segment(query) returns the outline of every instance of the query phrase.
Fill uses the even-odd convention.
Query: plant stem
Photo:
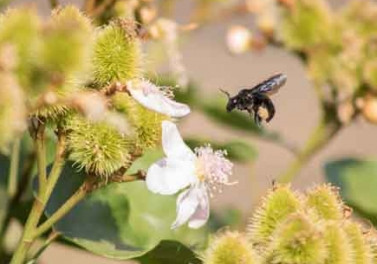
[[[46,192],[45,196],[49,198],[55,186],[63,168],[64,162],[65,151],[66,141],[66,136],[60,131],[58,131],[58,142],[55,155],[55,159],[47,181]]]
[[[280,176],[278,181],[284,183],[291,182],[298,173],[313,156],[321,149],[328,144],[329,141],[339,132],[342,127],[340,123],[335,120],[330,120],[324,117],[313,131],[307,142],[302,150],[298,154],[295,159],[290,165],[286,171]]]
[[[7,189],[9,197],[13,198],[16,193],[17,189],[18,169],[19,165],[20,149],[20,138],[16,138],[14,142],[12,148],[11,159],[10,164],[10,168],[8,180],[8,189]]]
[[[47,182],[46,171],[46,157],[44,137],[44,126],[42,131],[39,127],[35,141],[39,179],[39,189],[28,218],[25,225],[22,237],[16,250],[11,260],[11,264],[22,264],[26,257],[27,252],[36,237],[33,235],[54,187],[61,172],[64,162],[64,158],[65,138],[63,134],[58,134],[58,143],[55,160],[51,171],[49,175],[49,179]]]
[[[32,264],[36,263],[37,260],[42,254],[48,246],[60,236],[60,233],[55,231],[52,231],[49,235],[47,239],[34,255],[27,263],[28,264]]]
[[[32,176],[32,170],[35,163],[36,157],[34,152],[31,153],[23,164],[23,170],[22,168],[21,178],[18,184],[17,191],[10,202],[8,203],[6,211],[6,215],[4,217],[3,223],[0,230],[0,259],[3,259],[5,254],[4,249],[4,243],[5,235],[8,229],[10,223],[13,216],[12,211],[13,208],[17,207],[19,201],[27,188],[27,187]]]
[[[32,236],[33,240],[34,239],[38,237],[48,230],[58,221],[65,215],[79,202],[85,197],[88,192],[87,193],[86,183],[84,183],[63,205],[55,212],[41,225],[36,229]]]
[[[44,129],[44,125],[41,124],[36,134],[35,143],[37,159],[38,173],[38,182],[39,186],[38,195],[39,196],[44,193],[45,193],[45,190],[47,182],[46,167],[46,153],[45,144]]]
[[[44,207],[41,201],[37,198],[36,198],[34,202],[25,226],[21,240],[14,254],[10,263],[11,264],[23,264],[26,257],[27,252],[29,249],[33,241],[32,237],[32,233],[35,226],[37,225],[41,215],[43,212]]]

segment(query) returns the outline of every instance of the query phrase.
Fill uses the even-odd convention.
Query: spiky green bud
[[[323,264],[326,257],[326,245],[323,239],[323,235],[319,226],[313,222],[303,213],[298,213],[292,215],[280,224],[274,233],[273,238],[267,252],[267,263],[292,264]]]
[[[354,222],[348,221],[345,225],[344,229],[351,244],[352,260],[350,263],[357,264],[371,264],[372,262],[373,255],[372,254],[372,250],[368,242],[360,224]]]
[[[135,139],[134,138],[135,152],[138,153],[142,153],[145,149],[153,148],[160,144],[161,140],[162,132],[161,124],[163,120],[168,120],[169,117],[155,112],[150,110],[146,108],[141,105],[126,93],[118,93],[111,99],[116,109],[126,114],[129,122],[134,129]]]
[[[344,218],[343,210],[344,212],[343,204],[339,196],[338,191],[336,188],[328,184],[324,184],[316,187],[311,190],[307,193],[306,200],[306,206],[312,209],[320,219],[331,220],[340,220]]]
[[[374,229],[370,231],[367,236],[368,241],[371,248],[372,259],[372,263],[375,264],[377,264],[377,231]]]
[[[44,32],[43,46],[41,58],[41,63],[56,79],[56,74],[60,74],[62,78],[67,77],[65,75],[84,71],[86,66],[88,66],[92,43],[92,38],[91,34],[92,30],[89,19],[82,14],[75,6],[67,6],[61,9],[54,10]]]
[[[70,111],[70,110],[67,106],[60,104],[53,104],[51,105],[45,105],[35,110],[31,115],[36,117],[47,122],[51,122],[54,123],[58,121],[63,117],[67,115]]]
[[[9,143],[17,137],[26,127],[26,107],[24,103],[24,95],[15,78],[12,74],[0,72],[0,77],[0,143],[0,150],[6,153]]]
[[[333,28],[331,18],[330,8],[325,1],[320,0],[316,1],[308,0],[297,0],[292,8],[284,12],[281,31],[281,36],[285,44],[288,48],[300,50],[315,46],[321,44],[329,42],[333,36],[331,29]]]
[[[276,228],[278,224],[291,214],[301,208],[300,200],[297,193],[291,191],[289,185],[279,185],[274,188],[264,199],[261,206],[256,211],[251,221],[248,232],[251,240],[256,243],[267,243],[270,237]]]
[[[115,81],[124,82],[136,78],[141,77],[141,62],[142,58],[140,42],[136,35],[135,26],[134,22],[130,21],[118,21],[112,23],[100,31],[97,37],[94,49],[94,53],[92,62],[93,66],[93,76],[94,80],[98,85],[102,86]]]
[[[18,9],[9,9],[0,19],[0,45],[11,45],[15,48],[16,62],[16,69],[17,77],[22,88],[29,92],[37,92],[42,88],[38,85],[43,74],[37,69],[36,65],[39,58],[40,46],[40,29],[41,27],[39,18],[34,9],[20,8]]]
[[[84,168],[86,172],[100,176],[107,177],[122,167],[127,165],[130,161],[129,148],[128,140],[125,136],[120,134],[117,129],[103,122],[92,123],[79,117],[73,117],[68,123],[67,127],[69,132],[68,137],[68,145],[70,152],[69,158],[73,160],[80,168]]]
[[[232,232],[228,231],[224,233],[219,235],[218,235],[211,241],[210,246],[205,253],[203,257],[204,264],[254,264],[261,263],[260,258],[254,250],[252,246],[243,235],[237,232]]]
[[[327,264],[344,264],[351,263],[352,258],[352,251],[350,242],[345,232],[342,228],[342,223],[337,221],[334,221],[327,223],[323,233],[325,242],[327,246],[327,255],[326,259],[324,263]]]

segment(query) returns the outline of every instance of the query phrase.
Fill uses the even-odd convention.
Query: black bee
[[[247,89],[243,89],[236,95],[232,97],[230,95],[227,91],[220,90],[227,95],[229,100],[225,109],[229,112],[236,108],[236,109],[241,110],[245,110],[251,115],[253,115],[255,123],[259,126],[262,120],[266,120],[268,122],[274,117],[275,113],[275,108],[269,96],[274,94],[285,84],[287,79],[286,75],[282,74],[277,74],[262,82],[251,88]]]

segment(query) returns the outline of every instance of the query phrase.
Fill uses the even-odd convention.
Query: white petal
[[[183,192],[178,196],[177,201],[177,215],[176,219],[170,228],[175,229],[182,225],[186,223],[195,212],[196,211],[198,206],[199,206],[199,201],[197,192],[197,188],[193,187]]]
[[[196,158],[195,154],[191,150],[184,142],[175,124],[169,121],[162,121],[162,144],[164,152],[167,157],[194,161]]]
[[[150,89],[147,91],[144,89],[138,87],[134,89],[131,85],[128,90],[133,98],[139,102],[140,104],[149,109],[157,112],[163,114],[173,117],[182,117],[188,115],[190,112],[190,108],[186,104],[178,103],[167,97],[156,87],[156,89]]]
[[[190,218],[188,224],[189,227],[195,229],[202,227],[207,221],[209,217],[209,200],[208,195],[206,190],[205,189],[200,192],[199,201],[199,205],[194,213]]]
[[[152,192],[165,195],[169,195],[173,194],[186,187],[192,183],[196,180],[195,171],[195,166],[193,162],[176,159],[171,159],[165,158],[155,163],[148,169],[146,177],[146,184],[148,189]]]

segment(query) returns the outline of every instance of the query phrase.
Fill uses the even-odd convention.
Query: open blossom
[[[185,104],[180,103],[176,102],[169,97],[169,93],[158,87],[152,83],[146,80],[138,80],[134,81],[129,81],[127,84],[127,88],[133,98],[145,107],[149,109],[157,112],[163,114],[173,117],[181,117],[185,116],[190,113],[190,108]]]
[[[162,126],[162,143],[164,152],[166,157],[153,164],[148,170],[146,178],[146,183],[149,190],[155,193],[166,195],[171,195],[176,193],[182,189],[186,189],[177,197],[177,215],[176,219],[172,225],[172,228],[176,228],[187,222],[189,227],[194,228],[198,228],[204,225],[208,219],[209,215],[209,196],[216,192],[221,192],[223,186],[234,184],[229,182],[229,177],[232,173],[233,164],[229,160],[224,157],[226,153],[223,151],[215,151],[209,146],[197,148],[194,152],[184,143],[175,124],[169,121],[163,121]]]

